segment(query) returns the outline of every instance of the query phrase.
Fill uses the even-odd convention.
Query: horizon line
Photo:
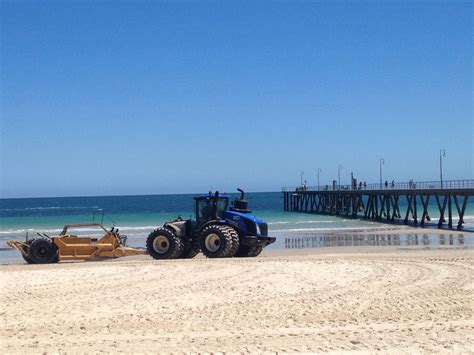
[[[45,196],[11,197],[0,197],[0,200],[15,199],[31,199],[54,198],[72,198],[95,197],[126,197],[149,196],[159,196],[182,195],[190,195],[201,194],[205,192],[191,192],[189,193],[165,193],[143,194],[134,194],[112,195],[87,195],[65,196]],[[245,193],[267,193],[282,192],[281,190],[279,191],[245,191]],[[224,194],[237,194],[240,192],[221,192]],[[217,190],[212,192],[214,193],[219,190]]]

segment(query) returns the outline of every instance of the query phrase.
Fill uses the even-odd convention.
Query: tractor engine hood
[[[233,211],[227,210],[229,211],[224,211],[222,217],[232,225],[242,232],[243,232],[249,235],[266,236],[268,233],[267,223],[265,221],[258,219],[254,216],[250,214]]]

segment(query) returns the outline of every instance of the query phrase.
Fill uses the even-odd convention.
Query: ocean
[[[194,217],[194,195],[190,194],[169,195],[116,196],[0,199],[0,263],[24,262],[18,253],[7,246],[5,241],[15,239],[24,239],[26,234],[33,236],[40,231],[52,236],[57,235],[65,224],[91,223],[93,212],[101,209],[105,215],[103,224],[108,227],[116,226],[124,234],[128,236],[128,244],[132,246],[144,247],[146,238],[151,231],[165,222],[180,216],[185,219]],[[384,245],[389,246],[418,245],[426,247],[440,245],[463,246],[473,244],[474,235],[468,232],[446,231],[446,235],[433,233],[437,218],[432,218],[432,226],[428,228],[412,228],[412,232],[400,234],[399,229],[407,229],[402,226],[361,220],[348,219],[336,216],[308,214],[291,212],[283,212],[283,200],[281,192],[263,192],[261,193],[247,193],[246,197],[249,201],[249,207],[257,217],[267,221],[270,235],[277,237],[277,242],[269,247],[273,249],[360,245]],[[470,200],[465,218],[465,229],[474,230],[474,206]],[[80,235],[100,236],[100,231],[91,227],[74,233]],[[437,217],[435,204],[430,205],[431,216]],[[101,213],[97,213],[96,221],[101,219]],[[403,201],[400,205],[403,213]]]

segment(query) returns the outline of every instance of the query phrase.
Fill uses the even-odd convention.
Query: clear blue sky
[[[0,197],[183,193],[208,190],[209,186],[229,191],[240,185],[250,191],[278,191],[282,186],[298,184],[301,169],[311,185],[316,183],[317,167],[322,168],[321,183],[328,183],[337,176],[337,164],[343,164],[341,183],[349,183],[351,170],[359,179],[377,183],[380,157],[385,158],[384,180],[435,180],[439,178],[439,148],[445,148],[444,174],[446,179],[473,178],[473,86],[472,3],[456,1],[428,2],[288,1],[271,2],[205,1],[2,1],[1,6],[1,148]]]

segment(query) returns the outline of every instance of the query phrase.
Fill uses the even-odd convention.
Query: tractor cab
[[[195,197],[196,207],[196,220],[199,226],[207,222],[207,221],[221,219],[224,211],[229,210],[230,201],[231,197],[228,195],[220,195],[217,191],[216,194],[199,195]]]

